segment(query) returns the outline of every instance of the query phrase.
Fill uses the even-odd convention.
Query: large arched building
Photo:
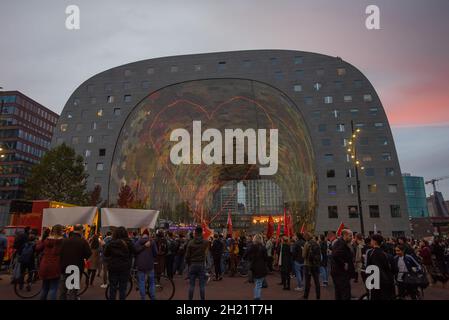
[[[204,219],[216,227],[222,227],[231,212],[234,228],[265,229],[268,216],[282,217],[284,209],[292,215],[295,228],[302,226],[321,232],[336,230],[342,222],[357,232],[361,229],[355,172],[355,161],[359,162],[360,197],[366,234],[376,230],[387,236],[409,235],[409,223],[399,163],[387,117],[373,86],[360,71],[340,58],[306,52],[282,50],[254,50],[177,56],[145,60],[116,67],[93,76],[78,87],[66,103],[53,138],[53,146],[65,142],[84,156],[90,190],[98,183],[102,188],[102,197],[112,205],[116,204],[120,186],[129,185],[141,205],[161,210],[165,217],[182,219],[190,214],[197,221]]]

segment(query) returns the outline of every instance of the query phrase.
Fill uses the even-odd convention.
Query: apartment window
[[[334,160],[334,155],[332,154],[325,154],[324,157],[325,162],[328,163],[332,163]]]
[[[120,116],[121,114],[121,109],[119,108],[114,108],[113,114],[115,115],[113,116]]]
[[[104,168],[104,164],[102,163],[96,163],[96,170],[99,171],[103,171]]]
[[[248,68],[252,66],[252,64],[251,60],[243,60],[243,66],[246,68]]]
[[[94,141],[94,137],[92,136],[88,136],[87,141],[89,143],[93,143]]]
[[[335,84],[335,88],[339,90],[341,90],[343,87],[343,82],[341,81],[335,81],[334,84]]]
[[[368,192],[371,193],[377,193],[377,184],[368,184]]]
[[[271,59],[270,57],[270,61],[272,65],[277,65],[278,63],[278,59],[276,57],[272,57]]]
[[[398,191],[398,185],[396,184],[389,184],[388,187],[388,192],[391,193],[397,193]]]
[[[73,139],[71,141],[73,145],[74,143],[74,145],[79,143],[79,137],[75,136],[71,138]]]
[[[371,162],[372,160],[372,156],[370,155],[363,155],[362,157],[362,161],[365,162]]]
[[[102,148],[103,149],[99,149],[99,156],[101,157],[106,155],[106,149]]]
[[[281,80],[283,79],[283,75],[282,71],[276,71],[275,74],[275,79],[277,80]]]
[[[350,186],[349,184],[347,189],[349,194],[353,194],[352,195],[356,193],[356,185],[351,184]]]
[[[132,96],[130,95],[124,95],[124,102],[129,103],[127,102],[131,102],[132,98]]]
[[[321,69],[317,69],[316,72],[317,76],[323,76],[324,74],[324,69],[320,68]]]
[[[92,122],[91,128],[93,129],[91,130],[96,130],[97,128],[97,122]]]
[[[316,90],[314,91],[318,91],[322,88],[322,84],[320,83],[315,83],[313,86],[313,88]]]
[[[337,193],[337,186],[333,185],[329,185],[328,188],[328,194],[331,195],[336,195]]]
[[[330,219],[334,219],[338,218],[338,207],[336,206],[328,206],[328,216]]]
[[[114,127],[113,122],[108,122],[107,125],[108,130],[109,129],[113,129]]]
[[[76,127],[76,131],[81,131],[83,127],[83,124],[81,123],[77,123],[75,129]]]
[[[132,75],[132,71],[128,69],[124,71],[124,76],[127,77],[131,76]]]
[[[391,153],[382,153],[382,160],[384,161],[388,161],[392,160]]]
[[[358,206],[348,206],[348,210],[349,218],[358,218],[359,214],[358,216]]]
[[[293,90],[296,92],[301,92],[302,90],[302,86],[298,84],[297,84],[293,86]]]
[[[324,97],[324,102],[325,104],[329,104],[333,103],[333,97],[331,96],[328,96]]]
[[[302,70],[295,70],[295,75],[297,79],[302,79],[304,75],[304,71]]]
[[[386,175],[387,176],[394,176],[395,174],[395,172],[393,168],[387,168],[385,169]]]
[[[328,169],[327,172],[326,176],[328,177],[326,178],[334,178],[335,176],[335,170],[333,169]]]
[[[154,70],[155,71],[153,67],[149,67],[147,70],[147,74],[151,75],[154,74]]]
[[[379,206],[377,205],[369,205],[369,212],[370,218],[379,218],[380,216]]]
[[[352,96],[350,95],[345,95],[344,98],[344,102],[352,102]]]
[[[91,155],[91,150],[87,149],[86,149],[84,153],[85,158],[86,157],[90,157]]]
[[[345,125],[343,124],[337,124],[337,132],[345,132]]]
[[[78,106],[80,103],[80,99],[79,98],[75,98],[73,101],[73,105],[76,106]]]
[[[378,108],[370,108],[369,110],[369,114],[373,116],[377,115],[378,111]]]
[[[344,76],[346,73],[346,69],[344,68],[337,68],[337,75],[340,76]]]
[[[194,71],[197,72],[201,71],[202,70],[202,66],[198,64],[194,65]]]
[[[303,58],[302,56],[295,56],[294,59],[294,63],[295,65],[300,64],[302,64],[304,59]]]
[[[104,87],[104,91],[107,92],[111,92],[112,90],[112,84],[110,83],[105,83]]]
[[[348,146],[349,142],[349,139],[345,138],[344,137],[341,141],[341,146],[345,147]]]
[[[354,80],[354,87],[357,88],[361,88],[363,84],[363,81],[361,80]]]
[[[115,99],[114,100],[114,96],[110,95],[111,96],[107,96],[107,103],[113,103]]]
[[[380,123],[374,123],[374,127],[377,129],[383,129],[384,127],[384,123],[378,122]]]
[[[361,128],[365,127],[365,124],[361,122],[357,122],[359,123],[355,123],[355,127],[357,128]]]
[[[392,219],[393,218],[397,218],[401,217],[401,215],[400,206],[398,205],[390,205],[390,210]]]
[[[339,117],[340,113],[340,111],[338,110],[333,110],[332,112],[331,110],[331,115],[335,118],[337,119]]]
[[[365,171],[365,176],[370,177],[374,177],[375,175],[375,169],[373,168],[366,168]]]
[[[60,131],[63,132],[67,131],[68,125],[69,124],[61,124],[60,127]]]
[[[88,110],[83,110],[82,109],[81,116],[83,119],[88,118],[88,114],[89,114]]]
[[[359,113],[359,109],[355,108],[351,109],[350,108],[350,113],[352,117],[357,117]]]
[[[91,97],[90,100],[91,105],[92,104],[96,104],[97,100],[96,97]]]
[[[388,139],[385,137],[381,137],[379,138],[378,139],[378,144],[382,146],[386,146],[390,143],[388,143]]]
[[[150,86],[150,82],[148,81],[142,81],[141,83],[141,87],[144,89],[148,89]]]
[[[304,103],[307,105],[312,105],[313,101],[312,97],[304,97]]]
[[[318,127],[318,131],[321,132],[325,132],[327,129],[327,125],[325,124],[319,124]]]
[[[124,82],[123,85],[123,89],[125,90],[129,90],[131,87],[131,83],[129,82]]]
[[[366,137],[360,137],[359,140],[359,144],[362,146],[368,146],[369,144],[369,139]]]
[[[96,115],[97,113],[97,117],[102,117],[103,115],[103,109],[98,109]]]
[[[329,139],[323,139],[321,140],[322,142],[322,146],[330,146],[331,144],[331,140]]]
[[[178,66],[171,66],[170,68],[170,72],[174,73],[177,72],[178,72]]]
[[[346,176],[347,178],[351,178],[355,176],[354,170],[352,167],[351,169],[347,169],[346,172]]]
[[[363,97],[364,102],[372,102],[372,95],[370,94],[365,94]]]
[[[316,110],[312,112],[312,118],[317,119],[319,119],[321,116],[321,112]]]

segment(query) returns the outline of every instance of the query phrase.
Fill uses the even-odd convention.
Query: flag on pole
[[[342,221],[341,223],[338,229],[337,228],[336,236],[339,237],[340,237],[343,230],[344,228],[345,230],[345,226]]]
[[[213,230],[211,230],[208,226],[205,221],[203,221],[201,227],[202,225],[203,233],[203,239],[208,240],[211,235],[213,234]]]
[[[279,242],[279,239],[281,231],[281,223],[279,220],[277,225],[276,240],[276,244],[280,243]]]
[[[293,219],[290,211],[288,218],[289,223],[288,225],[289,229],[289,233],[291,237],[294,236],[293,221]]]
[[[231,211],[228,212],[227,229],[227,234],[232,236],[233,234],[232,222],[231,215]]]
[[[272,237],[274,233],[274,221],[272,216],[270,215],[268,219],[267,233],[267,237],[268,239]]]
[[[288,236],[288,232],[287,221],[286,209],[284,205],[284,214],[283,218],[284,230],[284,235]]]

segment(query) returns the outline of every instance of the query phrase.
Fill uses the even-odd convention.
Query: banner
[[[97,212],[97,207],[68,207],[66,208],[45,208],[43,211],[42,227],[51,227],[57,224],[65,226],[69,225],[84,224],[91,225],[94,219]]]
[[[101,223],[102,227],[108,227],[113,226],[117,227],[122,226],[126,228],[146,228],[153,229],[155,228],[157,219],[159,214],[158,210],[131,209],[124,208],[101,208]]]

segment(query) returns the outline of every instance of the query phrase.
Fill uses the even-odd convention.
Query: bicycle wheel
[[[130,294],[132,290],[133,286],[133,282],[132,278],[130,278],[127,285],[127,291],[126,296],[127,298]],[[109,297],[110,286],[109,283],[105,290],[105,296],[106,300],[110,300]]]
[[[23,299],[30,299],[35,297],[40,294],[42,287],[42,282],[38,275],[38,271],[32,271],[24,274],[23,283],[19,283],[22,281],[16,281],[14,287],[14,291],[17,296]]]
[[[159,300],[171,300],[173,297],[175,293],[175,286],[173,280],[172,280],[165,276],[160,276],[159,280],[156,279],[156,299]],[[149,297],[149,292],[147,292],[147,293]]]
[[[81,272],[80,284],[80,288],[78,291],[77,295],[78,297],[85,293],[87,290],[89,286],[89,279],[88,275],[84,272],[82,274]]]

